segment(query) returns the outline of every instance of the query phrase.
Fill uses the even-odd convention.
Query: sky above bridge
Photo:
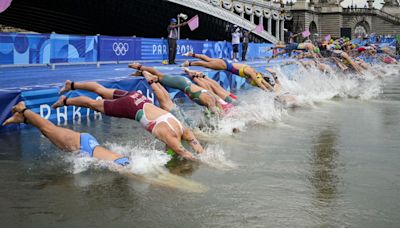
[[[344,7],[346,7],[352,4],[357,5],[357,7],[361,8],[365,6],[367,4],[366,0],[347,0],[343,1],[341,5]],[[378,9],[382,8],[382,3],[385,1],[381,0],[375,0],[374,5],[374,7]]]
[[[344,7],[350,6],[353,2],[354,5],[357,5],[357,7],[362,8],[367,4],[367,1],[365,0],[345,0],[340,4]],[[374,3],[374,7],[378,9],[382,8],[382,2],[383,4],[384,0],[375,0]],[[296,0],[283,0],[286,2],[291,1],[296,2]]]

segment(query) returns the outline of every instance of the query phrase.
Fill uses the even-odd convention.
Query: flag
[[[325,36],[324,40],[325,38],[325,41],[330,41],[331,37],[331,35],[326,35],[328,36]]]
[[[265,30],[264,29],[264,28],[262,23],[261,23],[255,27],[254,30],[255,32],[260,33]]]
[[[10,5],[12,1],[13,0],[0,0],[0,13],[4,12]]]
[[[199,26],[199,18],[197,14],[196,16],[195,16],[188,21],[188,25],[191,31],[192,31],[198,28]]]
[[[307,30],[303,32],[302,33],[303,38],[305,38],[311,35],[312,34],[308,31],[310,30]]]

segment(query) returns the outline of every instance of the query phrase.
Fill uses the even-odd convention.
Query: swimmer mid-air
[[[152,104],[152,102],[140,93],[136,91],[129,92],[127,91],[106,88],[95,82],[76,82],[66,81],[64,88],[61,89],[60,93],[64,93],[76,89],[85,90],[96,93],[106,100],[96,100],[83,96],[72,98],[68,98],[62,95],[57,102],[51,107],[55,108],[72,105],[80,107],[86,107],[113,117],[133,119],[141,123],[143,127],[167,145],[167,149],[171,149],[179,155],[186,159],[197,160],[194,156],[181,145],[181,140],[187,141],[196,153],[203,153],[204,149],[193,135],[190,129],[182,125],[181,122],[170,113]]]
[[[237,97],[233,94],[227,91],[218,83],[215,80],[211,79],[201,72],[200,71],[196,71],[190,70],[191,69],[185,67],[183,70],[195,83],[204,88],[208,89],[208,91],[212,91],[214,94],[222,99],[226,102],[231,104],[236,102],[237,101]]]
[[[196,58],[203,60],[201,61],[196,61],[192,62],[188,61],[188,60],[184,62],[183,67],[195,66],[199,66],[215,70],[225,70],[230,72],[236,75],[247,79],[248,83],[254,86],[256,86],[264,90],[268,90],[273,91],[273,87],[266,80],[265,82],[264,74],[258,72],[254,69],[248,65],[239,63],[232,63],[228,60],[223,59],[211,58],[205,55],[199,54],[195,54],[190,52],[183,55]]]
[[[155,68],[144,66],[138,63],[132,63],[128,65],[131,68],[141,71],[146,71],[157,77],[156,81],[160,82],[162,85],[178,89],[185,93],[190,99],[199,105],[206,107],[206,112],[210,112],[210,113],[219,115],[223,109],[223,107],[215,96],[207,90],[193,83],[187,78],[183,76],[175,76],[164,74],[155,69]]]
[[[110,161],[123,166],[130,164],[129,159],[120,154],[111,151],[101,146],[93,136],[87,133],[79,133],[69,129],[59,127],[32,111],[27,109],[24,102],[20,102],[12,108],[13,115],[3,123],[3,126],[11,124],[24,123],[33,125],[40,130],[42,134],[61,150],[69,152],[79,151],[90,156],[103,160]]]

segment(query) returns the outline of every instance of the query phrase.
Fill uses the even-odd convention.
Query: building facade
[[[339,37],[344,36],[354,38],[359,35],[368,34],[373,32],[379,35],[393,35],[400,34],[400,8],[397,0],[386,0],[382,9],[377,9],[373,8],[374,0],[368,0],[366,6],[363,8],[348,7],[343,9],[340,4],[343,0],[299,0],[294,4],[287,4],[286,9],[290,11],[293,16],[293,20],[292,24],[288,25],[288,29],[294,32],[299,32],[308,30],[312,33],[312,37],[319,40],[328,35],[335,37]]]

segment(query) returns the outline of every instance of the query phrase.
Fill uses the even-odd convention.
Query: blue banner
[[[52,63],[72,63],[93,62],[97,62],[97,36],[79,36],[67,35],[51,34],[50,38],[51,42],[51,46],[50,48],[51,52],[50,61]]]
[[[139,38],[133,37],[90,36],[63,35],[61,34],[34,34],[12,33],[0,33],[0,64],[6,65],[27,64],[79,63],[96,62],[106,62],[111,61],[115,62],[124,61],[156,60],[160,61],[168,59],[168,44],[166,39]],[[183,59],[188,58],[181,55],[187,52],[201,53],[209,56],[213,58],[232,58],[232,46],[230,42],[224,41],[214,42],[216,41],[177,40],[177,54],[176,59]],[[247,58],[255,58],[266,57],[272,53],[264,49],[272,44],[264,43],[260,44],[250,43],[248,49]]]
[[[43,64],[50,63],[50,35],[44,34],[33,34],[11,33],[0,33],[0,64]]]

